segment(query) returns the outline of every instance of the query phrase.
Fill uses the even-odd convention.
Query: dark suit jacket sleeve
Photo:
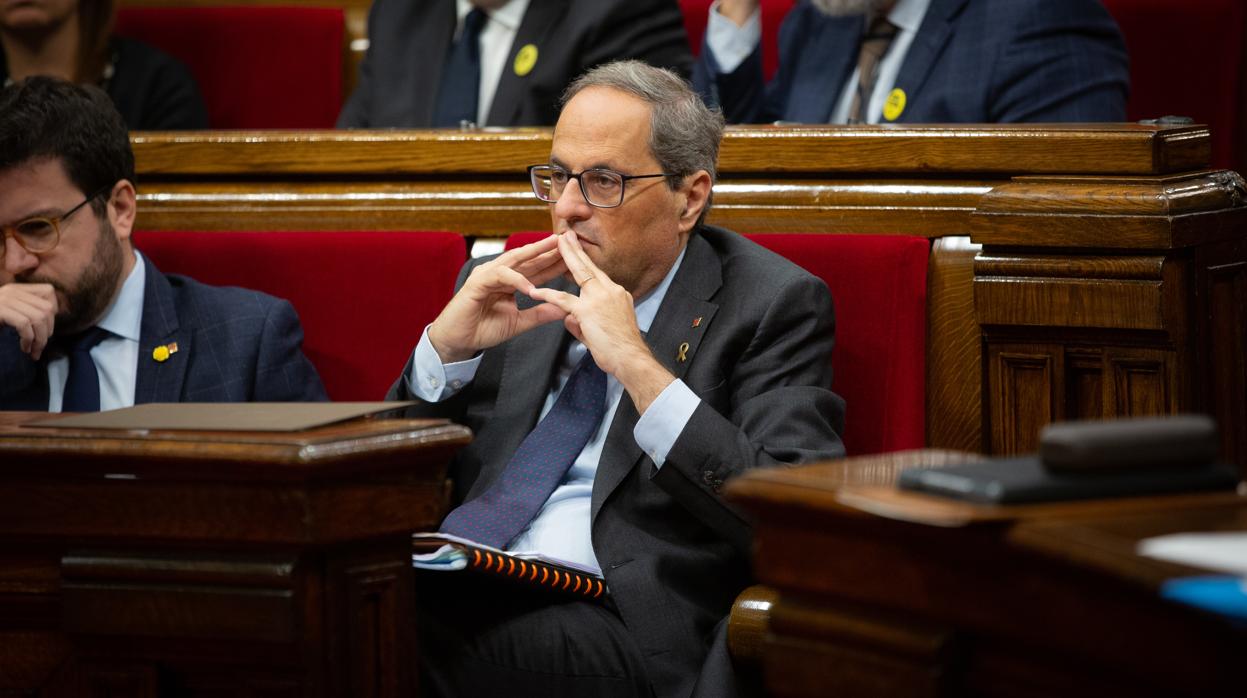
[[[731,73],[722,72],[707,42],[703,41],[703,46],[694,67],[693,86],[702,96],[707,105],[721,107],[727,123],[764,123],[776,120],[772,115],[769,119],[763,115],[767,113],[765,98],[766,93],[760,46],[755,47],[754,51]]]
[[[1080,122],[1125,121],[1129,85],[1128,57],[1117,27],[1103,7],[1085,0],[1046,0],[1026,4],[1025,11],[1015,18],[1010,39],[1004,41],[988,101],[990,122]]]
[[[705,37],[694,70],[693,85],[710,106],[720,106],[727,122],[737,124],[770,123],[784,117],[791,84],[792,67],[801,63],[799,54],[804,44],[808,19],[806,15],[815,10],[800,4],[793,7],[781,24],[778,40],[780,52],[778,69],[768,85],[764,76],[761,43],[733,72],[723,73],[714,58]]]
[[[811,461],[844,456],[844,449],[839,435],[844,429],[844,401],[831,391],[831,356],[834,339],[834,314],[829,291],[820,280],[805,275],[776,293],[741,360],[727,369],[731,377],[702,394],[703,402],[695,411],[653,480],[728,540],[746,543],[748,534],[742,519],[725,505],[719,491],[726,480],[753,467]]]
[[[370,45],[361,62],[357,73],[355,87],[340,113],[336,124],[336,128],[371,128],[369,116],[374,92],[376,87],[373,75],[372,61],[375,60],[374,51]],[[375,0],[369,14],[368,36],[374,38],[380,35],[374,25],[374,20],[384,12],[380,5],[386,0]]]
[[[127,39],[117,39],[114,45],[117,57],[116,73],[108,85],[108,92],[131,130],[188,130],[209,128],[208,111],[193,76],[185,65],[168,55],[138,41]]]
[[[301,350],[303,333],[296,313],[290,303],[283,299],[271,304],[264,321],[259,342],[259,353],[256,365],[254,400],[259,402],[276,401],[323,401],[328,399],[316,370]]]

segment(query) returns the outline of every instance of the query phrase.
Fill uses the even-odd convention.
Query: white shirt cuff
[[[701,400],[686,384],[677,379],[668,385],[650,405],[634,426],[634,438],[648,456],[653,460],[657,467],[661,467],[674,444],[684,429]]]
[[[415,396],[427,402],[440,402],[452,396],[473,380],[481,360],[480,354],[461,362],[443,364],[440,358],[428,337],[427,325],[414,352],[411,372],[407,377],[408,388]]]
[[[755,10],[743,26],[739,26],[718,12],[719,2],[715,0],[710,7],[706,33],[706,46],[710,51],[721,73],[730,73],[736,70],[755,49],[759,45],[761,37],[760,10]]]

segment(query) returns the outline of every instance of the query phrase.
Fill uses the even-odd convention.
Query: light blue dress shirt
[[[507,549],[513,552],[535,552],[549,558],[568,561],[598,572],[600,568],[592,547],[590,524],[592,485],[610,426],[623,393],[623,386],[613,376],[607,375],[607,411],[599,427],[541,510]],[[634,427],[633,436],[646,454],[660,467],[701,400],[678,378],[670,384],[651,404]],[[424,401],[435,402],[447,399],[471,381],[480,363],[480,357],[444,365],[427,338],[427,326],[414,353],[412,374],[407,377],[410,390]],[[641,332],[647,332],[684,257],[683,250],[672,268],[656,289],[634,304],[637,323]],[[541,413],[541,419],[549,412],[573,370],[587,350],[583,342],[573,341],[559,366]]]
[[[95,325],[110,332],[114,335],[102,341],[89,352],[97,367],[100,384],[100,408],[105,410],[134,406],[145,288],[145,267],[142,256],[135,250],[136,263],[124,282],[120,292]],[[49,413],[62,411],[63,396],[68,370],[68,358],[63,356],[49,362],[47,368],[49,387]]]
[[[899,0],[888,14],[888,19],[898,30],[879,66],[877,78],[866,111],[867,123],[879,124],[885,101],[894,87],[902,64],[927,12],[931,0]],[[749,56],[761,39],[760,10],[753,13],[742,27],[718,13],[718,0],[710,7],[706,38],[706,43],[720,69],[725,73],[733,72]],[[843,88],[830,117],[830,123],[846,123],[859,79],[859,72],[856,68]]]

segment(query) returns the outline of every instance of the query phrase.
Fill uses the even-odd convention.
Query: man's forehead
[[[62,158],[51,156],[37,156],[0,170],[0,178],[9,182],[22,183],[33,185],[37,184],[48,188],[66,185],[74,187]]]
[[[0,190],[5,193],[0,199],[0,218],[6,219],[46,213],[64,205],[66,195],[78,195],[78,189],[69,176],[61,158],[39,157],[18,163],[0,171]]]
[[[584,167],[605,166],[619,166],[653,159],[650,150],[650,105],[634,95],[610,88],[590,87],[580,92],[567,103],[556,125],[553,136],[551,157],[552,161]]]

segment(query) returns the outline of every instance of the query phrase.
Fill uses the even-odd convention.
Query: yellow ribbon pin
[[[901,88],[894,88],[889,94],[885,102],[882,113],[885,119],[889,121],[895,121],[902,113],[906,105],[907,95]]]
[[[168,360],[170,356],[178,351],[178,344],[174,342],[167,345],[163,345],[155,347],[152,353],[152,358],[156,361],[162,363]]]
[[[676,358],[678,362],[682,362],[686,361],[686,354],[690,347],[689,343],[686,342],[679,344],[677,356]]]
[[[515,74],[520,77],[526,76],[534,67],[537,61],[538,55],[538,47],[534,44],[526,44],[517,52],[513,62],[513,69]]]

